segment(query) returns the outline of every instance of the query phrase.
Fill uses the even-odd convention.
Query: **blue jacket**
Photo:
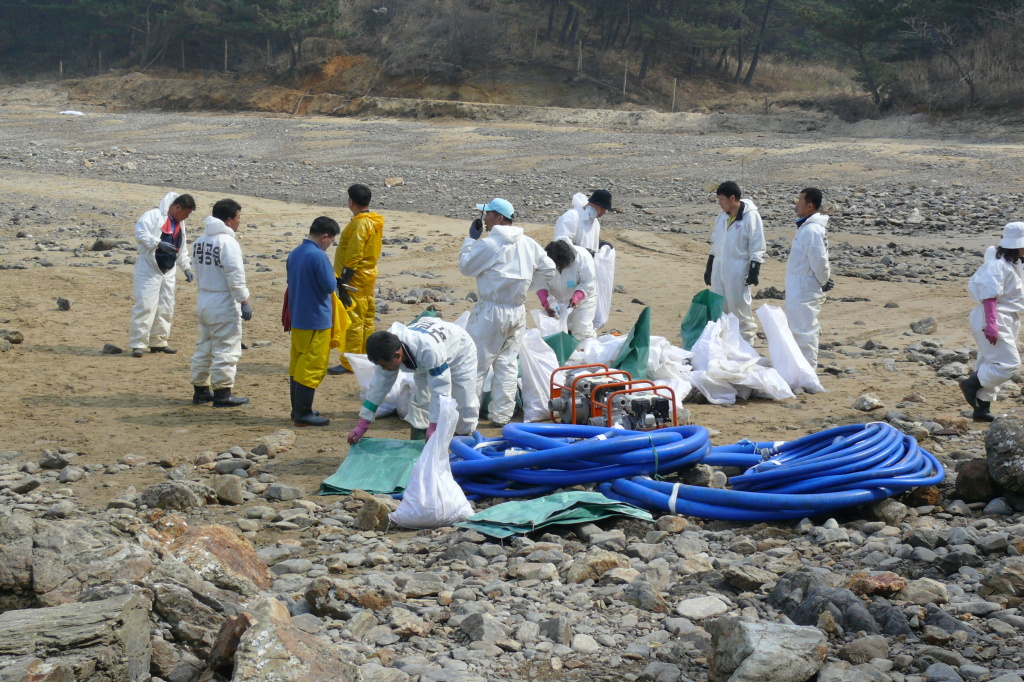
[[[331,294],[337,290],[337,284],[332,264],[328,255],[309,239],[305,240],[289,254],[286,263],[289,304],[292,327],[296,329],[315,330],[328,329],[332,327],[332,309]]]

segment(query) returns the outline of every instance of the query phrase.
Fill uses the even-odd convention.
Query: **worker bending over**
[[[349,433],[348,442],[353,445],[362,438],[374,420],[376,411],[396,381],[400,371],[413,373],[415,385],[407,421],[411,424],[411,439],[431,438],[436,428],[439,417],[441,396],[451,396],[456,402],[459,415],[456,434],[467,435],[476,430],[479,413],[479,401],[476,390],[477,350],[472,337],[459,326],[434,318],[425,317],[408,326],[395,322],[388,331],[375,332],[367,341],[367,358],[377,366],[359,414],[357,426]]]

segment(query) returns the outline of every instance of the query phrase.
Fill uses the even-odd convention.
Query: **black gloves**
[[[481,218],[477,218],[472,221],[469,231],[469,237],[473,239],[479,239],[482,234],[483,230],[483,223]]]
[[[174,245],[169,242],[164,241],[160,241],[157,246],[157,249],[162,252],[170,254],[174,254],[178,253],[178,249],[174,247]]]
[[[706,268],[704,274],[704,281],[705,285],[710,286],[711,282],[711,277],[714,258],[714,255],[709,255],[707,261]]]
[[[251,305],[247,301],[242,303],[241,304],[241,320],[246,321],[252,320],[253,312]]]
[[[756,286],[759,284],[759,272],[761,263],[751,261],[745,284]]]
[[[349,290],[355,290],[347,284],[354,276],[356,271],[349,268],[343,268],[341,277],[337,278],[337,289],[338,295],[346,309],[352,307],[353,303],[349,294]]]
[[[835,284],[833,279],[829,278],[826,283],[822,287],[822,291],[827,292],[831,291],[834,287]]]

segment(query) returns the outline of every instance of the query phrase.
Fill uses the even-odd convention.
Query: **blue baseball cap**
[[[509,201],[499,198],[494,198],[489,203],[476,205],[477,210],[484,211],[494,211],[511,220],[514,214],[514,207]]]

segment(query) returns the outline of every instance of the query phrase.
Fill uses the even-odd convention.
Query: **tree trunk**
[[[870,64],[862,47],[857,47],[858,56],[862,66],[862,71],[876,107],[881,106],[881,96],[874,78]]]
[[[563,47],[569,44],[567,41],[568,40],[569,30],[575,17],[575,8],[570,4],[567,9],[567,12],[561,28],[558,41],[558,45]]]
[[[579,30],[581,21],[580,22],[582,12],[576,11],[570,32],[569,39],[569,44],[574,45],[577,43]]]
[[[737,67],[733,78],[733,82],[738,82],[742,73],[744,61],[743,50],[744,49],[743,42],[743,36],[741,32],[738,38],[737,45]]]
[[[652,41],[648,41],[644,49],[642,61],[639,73],[637,79],[640,84],[644,82],[655,53],[656,49],[655,43]]]
[[[749,68],[743,82],[744,86],[750,86],[752,82],[758,63],[770,15],[774,0],[766,0],[765,11],[762,20],[757,39]]]
[[[718,74],[724,71],[727,65],[728,46],[722,48],[715,70]]]
[[[553,29],[553,25],[556,6],[559,4],[559,0],[550,0],[549,8],[549,12],[545,37],[546,42],[550,40]]]

